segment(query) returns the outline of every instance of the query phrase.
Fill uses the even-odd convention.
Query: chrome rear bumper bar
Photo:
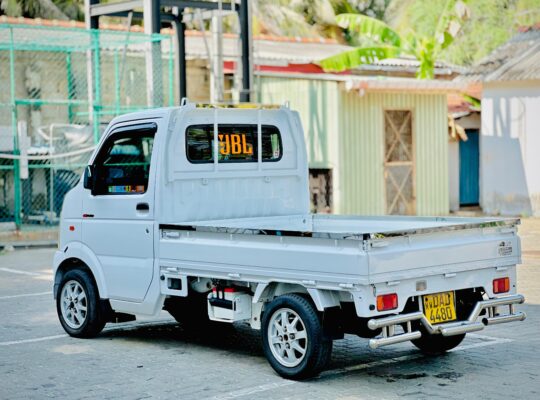
[[[368,327],[373,330],[382,329],[382,336],[376,338],[370,339],[369,346],[374,349],[384,346],[417,339],[421,337],[422,333],[418,330],[413,331],[411,322],[419,320],[429,334],[441,334],[444,336],[452,336],[482,330],[485,326],[517,321],[522,321],[526,318],[526,314],[515,310],[515,305],[524,303],[525,299],[523,295],[518,294],[480,301],[475,306],[467,320],[433,325],[429,321],[421,311],[368,320]],[[406,328],[404,333],[395,334],[395,328],[406,323]],[[508,313],[503,315],[498,314],[497,307],[508,306]],[[486,311],[485,315],[480,315],[485,309]]]

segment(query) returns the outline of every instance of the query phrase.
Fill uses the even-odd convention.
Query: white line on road
[[[0,271],[8,272],[18,274],[28,275],[33,276],[38,276],[43,275],[38,273],[21,270],[6,268],[2,267],[1,269],[0,267]]]
[[[416,354],[406,355],[398,357],[370,362],[322,372],[317,379],[332,377],[348,373],[396,363],[418,359],[425,357],[421,352]],[[276,382],[238,390],[221,395],[213,397],[212,400],[228,400],[277,389],[299,383],[296,381],[281,380]],[[498,338],[482,335],[474,334],[477,338],[487,340],[485,341],[461,346],[449,351],[454,352],[511,342],[513,341],[512,339]]]
[[[52,291],[46,291],[48,292],[31,293],[25,294],[21,294],[4,296],[0,296],[0,300],[11,299],[15,298],[28,297],[38,296],[47,295],[51,295],[52,297]]]
[[[172,325],[178,324],[168,319],[166,320],[160,320],[144,322],[139,322],[121,325],[113,327],[106,329],[104,329],[103,333],[118,331],[128,331],[132,330],[149,325],[155,326]],[[68,337],[70,336],[66,334],[57,335],[35,338],[19,340],[12,341],[0,342],[0,346],[6,346],[22,344],[38,342],[58,339]]]
[[[13,341],[4,342],[0,342],[0,346],[7,346],[19,344],[32,343],[36,342],[52,340],[66,337],[69,335],[65,334],[61,334],[63,335],[58,335],[42,337],[38,338],[28,339]]]

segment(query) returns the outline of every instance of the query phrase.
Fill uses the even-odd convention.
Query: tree
[[[0,0],[0,8],[2,12],[9,16],[18,17],[38,18],[64,20],[72,19],[83,20],[84,16],[83,10],[84,0]]]
[[[434,30],[431,34],[416,32],[411,32],[404,34],[400,34],[385,23],[374,18],[363,15],[353,14],[341,14],[336,17],[339,26],[359,36],[362,41],[362,45],[354,49],[322,60],[319,64],[327,71],[342,71],[387,58],[395,57],[404,54],[413,56],[418,60],[420,65],[416,76],[421,79],[433,79],[435,62],[442,52],[453,42],[469,15],[469,10],[462,0],[446,0],[445,5],[438,19]]]
[[[354,38],[343,36],[343,32],[336,22],[335,16],[342,13],[363,14],[380,19],[384,17],[391,0],[365,0],[361,1],[355,0],[253,0],[253,29],[255,34],[263,33],[284,36],[321,37],[328,37],[349,42],[354,41]]]
[[[515,35],[520,27],[534,26],[540,22],[540,0],[470,0],[466,3],[470,11],[470,17],[460,33],[450,45],[440,53],[440,59],[458,65],[472,65]],[[398,31],[404,31],[411,30],[424,35],[428,34],[435,29],[438,15],[440,15],[447,0],[414,1],[410,0],[401,0],[392,2],[387,14],[387,23]]]

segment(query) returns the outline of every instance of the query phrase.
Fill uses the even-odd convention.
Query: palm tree
[[[323,37],[329,37],[349,41],[349,37],[344,38],[342,28],[337,25],[335,16],[342,13],[363,14],[380,19],[384,17],[391,0],[367,0],[363,1],[353,0],[253,0],[254,33],[265,33],[282,36]]]
[[[443,12],[439,19],[433,35],[424,35],[412,32],[402,36],[385,23],[369,16],[354,14],[341,14],[336,17],[338,24],[343,28],[359,36],[362,45],[354,49],[322,60],[319,64],[327,71],[343,71],[384,59],[398,56],[402,54],[413,55],[419,62],[419,68],[416,76],[421,79],[432,79],[434,75],[435,60],[440,56],[441,52],[449,46],[461,29],[463,23],[468,17],[469,13],[468,9],[462,0],[447,0]]]

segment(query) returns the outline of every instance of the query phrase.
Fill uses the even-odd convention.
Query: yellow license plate
[[[453,291],[448,292],[444,292],[433,294],[423,296],[423,306],[425,315],[431,324],[436,324],[456,320],[455,301],[455,295]]]

